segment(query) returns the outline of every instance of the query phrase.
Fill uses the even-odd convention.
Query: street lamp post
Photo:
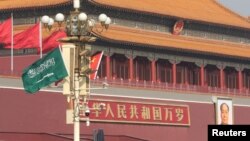
[[[79,71],[76,67],[75,72],[75,85],[74,100],[75,98],[74,103],[74,114],[73,112],[74,116],[74,141],[79,141],[80,139],[80,116],[79,103],[80,105],[79,98],[79,90],[80,92],[79,87]]]
[[[95,25],[95,20],[89,19],[87,15],[80,11],[80,0],[74,0],[73,3],[74,11],[71,11],[69,16],[65,21],[63,13],[59,13],[55,16],[55,20],[60,27],[64,21],[65,23],[65,29],[68,37],[60,40],[62,42],[73,43],[75,47],[74,60],[73,64],[74,68],[70,68],[70,74],[74,76],[70,76],[70,91],[69,95],[74,101],[73,113],[74,131],[74,141],[80,141],[80,110],[89,110],[87,103],[89,92],[89,77],[88,79],[89,74],[93,72],[89,66],[89,55],[90,49],[86,47],[86,43],[89,42],[95,41],[96,38],[91,34],[92,30]],[[98,18],[102,28],[107,29],[110,23],[111,23],[111,19],[104,14],[100,14]],[[54,24],[54,20],[48,16],[44,15],[41,20],[44,25],[50,30]],[[89,118],[87,117],[86,125],[89,125]],[[80,106],[80,101],[82,99],[83,107]],[[80,79],[83,79],[82,83],[79,82]],[[84,84],[86,88],[82,89]]]

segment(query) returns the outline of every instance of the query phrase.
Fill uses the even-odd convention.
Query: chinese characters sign
[[[98,110],[95,110],[91,111],[90,117],[91,121],[113,122],[130,123],[154,124],[173,125],[190,125],[190,118],[189,107],[186,105],[180,105],[158,104],[140,103],[109,101],[89,101],[89,104],[88,102],[89,107],[93,109],[97,109],[101,103],[105,103],[105,105],[106,105],[102,111]]]

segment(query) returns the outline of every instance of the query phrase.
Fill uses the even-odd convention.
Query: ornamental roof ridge
[[[249,22],[248,17],[246,17],[242,16],[235,12],[224,6],[216,0],[212,0],[213,2],[226,11],[232,14],[233,15],[238,17],[241,18],[241,19],[246,21]]]

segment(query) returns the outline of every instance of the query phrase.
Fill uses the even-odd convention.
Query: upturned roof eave
[[[192,53],[208,55],[221,57],[221,55],[224,55],[225,57],[238,59],[249,60],[250,60],[250,57],[245,57],[232,55],[216,53],[206,52],[194,50],[183,49],[179,48],[172,48],[170,45],[169,47],[165,46],[155,45],[143,43],[139,43],[127,41],[121,40],[116,40],[95,34],[94,34],[99,40],[104,41],[108,43],[112,43],[124,45],[133,46],[142,46],[151,48],[166,49],[174,51],[188,52]]]
[[[167,35],[166,33],[166,37],[160,37],[159,36],[160,40],[154,40],[154,38],[158,38],[157,35],[148,35],[148,33],[144,33],[138,34],[134,34],[128,31],[129,35],[126,36],[130,38],[130,39],[126,38],[127,37],[123,38],[119,37],[113,38],[116,35],[110,36],[109,35],[111,34],[106,34],[110,31],[103,31],[106,33],[102,33],[94,31],[93,34],[102,40],[110,42],[126,44],[127,45],[133,45],[146,46],[156,48],[163,48],[173,50],[184,50],[189,52],[193,52],[218,56],[222,56],[220,55],[227,56],[233,58],[250,59],[249,55],[250,51],[250,45],[245,44],[231,43],[222,41],[222,42],[204,39],[193,38],[185,37],[182,36],[178,37],[175,35]],[[150,42],[141,41],[139,40],[146,37],[141,37],[145,34],[148,36],[147,40],[153,40]],[[122,30],[117,32],[118,36],[118,34],[124,31]],[[135,37],[140,37],[137,39],[131,40],[132,37],[133,38],[137,38]],[[163,42],[165,43],[157,43],[157,41]],[[182,42],[180,46],[178,42]],[[189,43],[186,47],[185,43]],[[169,39],[167,38],[171,36],[173,36]],[[201,48],[203,45],[205,49]],[[108,29],[111,30],[113,29]],[[122,33],[125,34],[127,33]],[[158,33],[153,33],[156,34]],[[163,41],[166,40],[168,41]]]

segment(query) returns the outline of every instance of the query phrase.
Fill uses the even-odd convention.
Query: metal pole
[[[79,106],[79,91],[80,93],[79,86],[79,70],[77,67],[75,70],[74,76],[75,74],[75,86],[74,91],[75,89],[74,94],[75,95],[74,102],[74,141],[80,141],[80,120],[79,113],[80,115]]]
[[[11,13],[11,74],[13,74],[14,68],[13,64],[14,56],[13,58],[14,54],[13,55],[14,51],[13,53],[14,44],[13,41],[14,43],[13,36],[14,36],[13,33],[13,13]]]
[[[74,141],[80,141],[80,120],[79,101],[80,90],[79,85],[79,66],[80,68],[79,59],[80,59],[79,56],[79,46],[76,46],[75,53],[75,68],[74,72],[75,82],[75,86],[74,88],[75,92],[74,109],[74,115],[75,113],[74,120]],[[80,8],[80,0],[74,0],[73,2],[73,6],[76,11]]]

